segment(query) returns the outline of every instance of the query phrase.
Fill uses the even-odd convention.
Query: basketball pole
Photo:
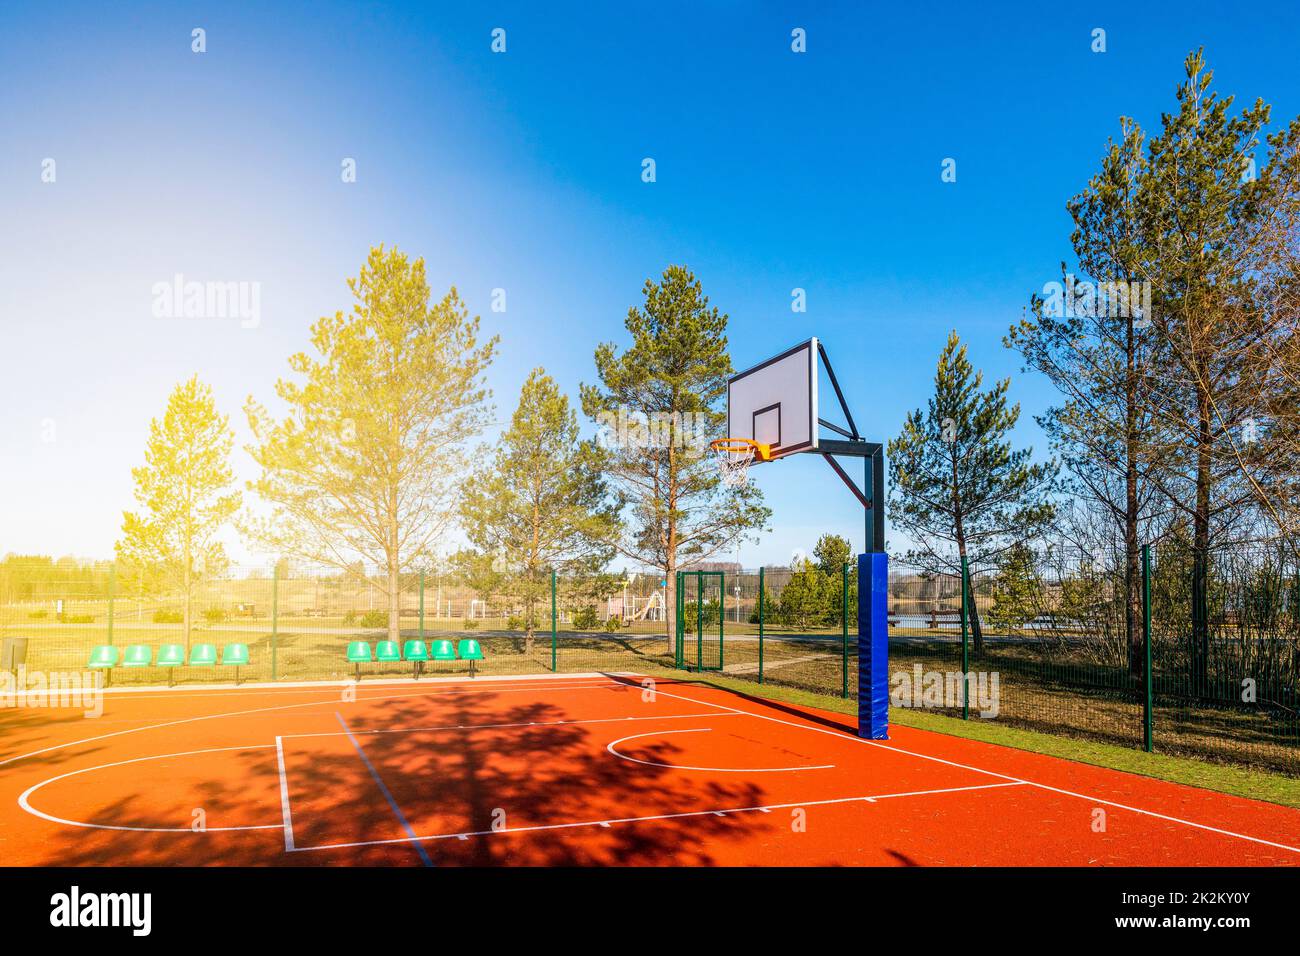
[[[859,674],[858,703],[859,719],[858,736],[867,739],[888,739],[888,557],[885,548],[883,449],[877,444],[869,456],[864,457],[864,486],[871,498],[865,509],[864,529],[869,550],[859,557],[859,629],[858,652]]]
[[[882,444],[866,441],[859,431],[823,344],[815,337],[727,379],[727,437],[709,443],[718,456],[724,480],[744,482],[745,469],[753,460],[770,461],[775,451],[781,456],[803,452],[820,454],[864,507],[864,542],[858,561],[858,661],[859,737],[870,739],[888,739],[888,559],[885,548],[884,450]],[[844,425],[820,417],[818,405],[819,366],[825,371],[843,418]],[[861,458],[865,462],[861,489],[836,458]],[[839,437],[822,438],[821,428]]]
[[[848,440],[822,439],[816,449],[858,499],[864,510],[864,553],[859,555],[858,716],[858,736],[868,739],[888,739],[888,557],[885,550],[884,491],[884,458],[882,444],[863,441],[853,428]],[[864,463],[863,486],[859,488],[834,455],[862,458]],[[844,432],[830,423],[822,421],[823,425]]]

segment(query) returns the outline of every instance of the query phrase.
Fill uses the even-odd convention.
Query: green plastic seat
[[[430,643],[430,656],[433,661],[450,661],[456,659],[456,654],[452,640],[437,640]]]
[[[185,665],[185,649],[183,645],[177,644],[164,644],[159,649],[156,666],[168,668],[168,686],[173,686],[174,668]]]
[[[404,659],[413,663],[413,673],[417,681],[423,668],[423,662],[429,660],[428,650],[424,641],[416,639],[406,641],[403,650]]]
[[[93,648],[87,665],[88,669],[109,669],[118,665],[120,651],[116,646],[110,645],[100,645]]]
[[[221,662],[222,666],[245,666],[249,664],[250,658],[247,644],[241,643],[230,643],[224,645],[222,649]]]
[[[211,666],[216,664],[217,660],[216,646],[210,643],[194,644],[189,655],[189,666]]]
[[[458,649],[459,657],[470,662],[470,674],[472,678],[476,672],[476,662],[485,659],[480,645],[478,641],[474,639],[464,639],[459,642]]]
[[[400,662],[402,659],[397,642],[386,640],[377,642],[375,646],[376,658],[377,661],[386,663],[395,662]]]
[[[234,675],[236,687],[240,682],[239,667],[248,665],[250,661],[249,650],[247,644],[235,642],[223,645],[221,656],[221,666],[234,666]]]
[[[360,680],[360,663],[367,663],[372,661],[370,644],[365,641],[352,641],[347,646],[346,659],[354,665],[354,674],[356,681]]]
[[[185,662],[185,651],[183,645],[177,644],[165,644],[160,647],[157,660],[157,666],[164,667],[172,667],[183,666]]]
[[[122,662],[122,667],[144,667],[151,666],[153,662],[152,648],[148,645],[142,644],[136,644],[126,647]]]

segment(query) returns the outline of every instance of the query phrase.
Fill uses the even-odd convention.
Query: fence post
[[[842,698],[847,699],[849,695],[848,663],[849,659],[848,650],[848,596],[849,564],[845,563],[842,568]]]
[[[685,624],[684,605],[685,595],[682,572],[675,570],[674,575],[675,612],[674,620],[675,661],[677,669],[685,669]]]
[[[1150,544],[1142,546],[1142,590],[1143,614],[1144,676],[1144,751],[1151,752],[1153,748],[1153,683],[1151,633],[1151,593]]]
[[[419,575],[419,637],[422,642],[425,638],[425,570],[420,570]]]
[[[116,566],[114,562],[109,568],[107,606],[107,643],[111,646],[114,642],[114,606],[116,586]]]
[[[278,591],[280,568],[280,564],[278,560],[273,568],[272,595],[272,625],[270,642],[271,646],[271,677],[274,682],[278,677]]]
[[[764,566],[759,567],[758,610],[758,683],[762,684],[764,679],[764,635],[765,589]]]
[[[968,579],[969,571],[966,556],[961,557],[961,586],[960,590],[962,641],[962,720],[969,719],[969,689],[968,685],[969,657],[968,596],[969,583]]]
[[[557,672],[558,655],[557,650],[557,625],[556,572],[553,568],[551,574],[551,653],[552,673]]]

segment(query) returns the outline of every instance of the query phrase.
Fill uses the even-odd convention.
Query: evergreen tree
[[[576,412],[556,384],[541,368],[534,370],[522,387],[519,404],[492,460],[473,475],[462,490],[461,515],[468,538],[483,556],[497,556],[505,564],[507,589],[524,610],[526,648],[531,653],[540,602],[549,601],[550,571],[589,576],[602,568],[614,554],[608,542],[616,536],[617,520],[601,472],[601,452],[593,443],[580,441]]]
[[[909,413],[901,434],[889,443],[888,454],[892,472],[891,514],[894,525],[918,544],[902,560],[936,574],[960,573],[963,559],[976,567],[995,562],[1015,542],[1032,540],[1051,520],[1054,510],[1049,498],[1055,488],[1056,463],[1031,464],[1032,449],[1013,450],[1007,436],[1020,417],[1019,405],[1008,405],[1009,378],[982,392],[982,374],[973,369],[955,331],[940,355],[935,377],[935,392],[926,409]],[[984,646],[978,613],[971,613],[976,652]]]
[[[823,534],[812,551],[819,571],[823,577],[825,600],[824,618],[827,625],[842,625],[845,585],[844,574],[847,565],[850,626],[856,624],[857,600],[857,566],[853,558],[851,543],[848,539],[834,534]]]
[[[685,267],[669,266],[658,283],[646,280],[643,308],[630,307],[624,324],[632,344],[620,353],[613,343],[600,344],[594,355],[600,385],[582,385],[582,411],[599,423],[606,452],[604,469],[620,513],[628,516],[613,544],[620,553],[638,564],[659,569],[670,582],[680,567],[707,561],[763,527],[770,514],[756,485],[728,486],[722,482],[706,443],[723,434],[727,380],[732,368],[727,349],[727,316],[711,305],[695,276]],[[665,630],[671,652],[675,614],[673,587],[668,587]]]
[[[1150,300],[1151,249],[1145,244],[1137,195],[1148,169],[1143,154],[1144,135],[1136,123],[1124,118],[1120,143],[1111,142],[1087,188],[1067,204],[1075,226],[1071,239],[1081,275],[1076,277],[1062,264],[1061,296],[1032,296],[1029,317],[1011,329],[1005,344],[1021,352],[1029,366],[1045,374],[1065,399],[1038,419],[1069,473],[1072,493],[1114,524],[1124,548],[1125,620],[1131,672],[1138,675],[1144,667],[1140,567],[1141,534],[1158,505],[1158,490],[1150,475],[1159,469],[1161,456],[1153,394],[1159,385],[1161,350],[1153,319],[1146,310]]]
[[[815,563],[805,559],[792,569],[791,575],[781,592],[780,603],[780,616],[782,624],[800,630],[807,630],[825,623],[827,617],[828,599],[828,590],[825,576]]]
[[[1021,629],[1035,619],[1043,608],[1043,588],[1037,573],[1034,551],[1025,544],[1016,541],[1001,557],[997,571],[992,583],[993,600],[988,612],[989,622],[995,626],[1008,629]]]
[[[1166,450],[1178,464],[1162,487],[1171,503],[1190,520],[1192,536],[1192,665],[1195,678],[1203,681],[1209,653],[1211,553],[1217,538],[1231,534],[1247,503],[1255,499],[1253,477],[1273,455],[1275,437],[1268,425],[1268,396],[1251,360],[1272,333],[1268,312],[1257,299],[1259,253],[1282,240],[1271,217],[1268,187],[1243,172],[1259,143],[1271,111],[1261,100],[1232,117],[1232,97],[1220,98],[1211,88],[1212,74],[1199,50],[1185,58],[1186,80],[1177,89],[1178,111],[1162,116],[1163,129],[1150,143],[1147,174],[1143,177],[1138,199],[1145,239],[1155,263],[1153,319],[1168,356],[1157,404],[1161,425],[1171,434]]]

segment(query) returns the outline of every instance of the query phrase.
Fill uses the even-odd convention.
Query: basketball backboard
[[[817,450],[818,443],[818,341],[813,338],[730,378],[728,384],[728,408],[727,437],[745,439],[770,447],[770,460],[796,453]]]

